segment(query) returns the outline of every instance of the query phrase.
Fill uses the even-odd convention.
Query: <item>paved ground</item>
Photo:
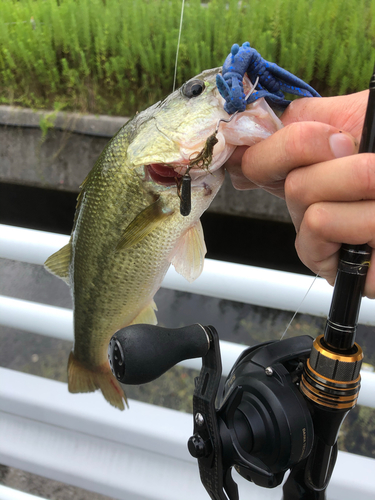
[[[0,465],[0,483],[1,483],[11,488],[32,494],[50,500],[67,500],[71,499],[78,500],[109,500],[112,498],[71,486],[39,476],[35,475],[13,468]]]

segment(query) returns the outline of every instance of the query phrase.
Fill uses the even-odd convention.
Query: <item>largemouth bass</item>
[[[126,399],[121,387],[111,373],[107,359],[107,346],[112,335],[121,328],[133,323],[156,323],[154,296],[171,264],[189,281],[196,279],[202,271],[206,249],[199,219],[215,197],[224,179],[224,169],[220,168],[238,145],[251,145],[267,137],[281,127],[281,122],[263,99],[249,106],[247,110],[235,116],[230,122],[220,124],[213,149],[206,144],[207,139],[214,134],[219,120],[230,117],[223,109],[224,101],[217,90],[215,79],[220,67],[204,72],[190,80],[164,100],[138,114],[119,131],[107,145],[83,184],[78,199],[74,223],[69,244],[48,258],[45,265],[49,271],[65,280],[71,288],[74,308],[74,346],[68,362],[68,386],[70,392],[91,392],[100,388],[107,402],[123,410]],[[188,169],[192,180],[192,212],[185,217],[180,214],[179,186],[181,178]],[[245,91],[251,90],[251,82],[246,78]],[[201,153],[201,160],[194,162]]]

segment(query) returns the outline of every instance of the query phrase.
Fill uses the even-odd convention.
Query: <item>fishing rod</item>
[[[372,251],[368,244],[356,245],[342,244],[331,305],[324,333],[314,341],[309,359],[305,365],[300,384],[301,392],[305,395],[314,424],[314,444],[308,457],[293,468],[283,488],[285,500],[297,500],[301,498],[309,500],[324,500],[326,491],[337,457],[337,437],[342,423],[348,413],[356,404],[360,387],[360,372],[363,356],[362,349],[355,341],[359,313]],[[359,154],[368,152],[375,153],[375,67],[370,81],[368,102],[359,150]]]
[[[238,488],[231,475],[232,467],[246,479],[260,486],[270,488],[280,485],[286,472],[291,471],[283,487],[283,500],[326,500],[326,491],[337,459],[337,438],[340,427],[346,415],[356,404],[360,387],[360,371],[363,355],[361,347],[355,342],[359,311],[371,255],[370,246],[342,244],[331,305],[324,333],[314,340],[309,336],[302,336],[259,344],[245,349],[232,368],[225,382],[222,392],[218,394],[222,372],[219,339],[215,327],[196,324],[178,329],[168,329],[150,325],[132,325],[118,331],[110,341],[108,355],[113,374],[121,382],[127,384],[141,384],[153,381],[181,360],[202,357],[202,368],[197,379],[193,399],[194,431],[188,442],[188,449],[198,462],[201,480],[212,500],[239,500]],[[369,96],[359,153],[375,152],[375,68],[370,83]]]

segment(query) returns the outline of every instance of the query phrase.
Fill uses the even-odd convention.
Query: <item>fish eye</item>
[[[184,95],[189,98],[196,97],[200,95],[203,91],[205,88],[205,84],[203,81],[196,79],[197,80],[193,80],[189,81],[183,85],[182,90],[183,95]]]

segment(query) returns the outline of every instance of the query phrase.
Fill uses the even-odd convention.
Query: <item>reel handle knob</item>
[[[112,372],[119,382],[132,385],[144,384],[156,379],[180,361],[193,358],[202,357],[208,352],[210,345],[210,339],[204,327],[198,324],[176,329],[169,329],[147,324],[134,324],[120,330],[112,336],[108,349],[108,358]]]

